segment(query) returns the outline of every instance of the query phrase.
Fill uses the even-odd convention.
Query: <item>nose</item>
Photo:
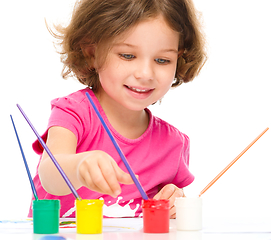
[[[145,80],[145,81],[149,80],[153,80],[154,76],[154,68],[153,63],[149,60],[144,60],[146,61],[142,61],[138,62],[138,63],[135,69],[134,74],[135,78],[139,80]]]

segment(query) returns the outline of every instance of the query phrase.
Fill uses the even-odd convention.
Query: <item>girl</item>
[[[141,215],[141,197],[132,180],[85,95],[86,91],[90,94],[142,185],[149,198],[170,200],[170,217],[175,218],[174,199],[184,195],[182,188],[190,184],[195,179],[188,169],[189,161],[189,138],[169,124],[151,114],[147,107],[159,101],[171,87],[179,86],[183,82],[189,82],[198,74],[205,60],[203,40],[195,10],[190,0],[83,0],[76,3],[70,24],[66,27],[57,27],[59,34],[53,34],[59,39],[62,48],[61,59],[64,64],[63,77],[74,76],[88,87],[65,97],[52,100],[52,111],[47,130],[44,134],[43,138],[81,197],[85,199],[105,199],[104,217],[137,217]],[[42,155],[34,181],[40,199],[61,199],[61,217],[74,217],[74,196],[47,155],[37,141],[33,145],[34,150]]]

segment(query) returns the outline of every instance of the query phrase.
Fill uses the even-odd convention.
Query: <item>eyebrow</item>
[[[119,46],[125,46],[133,48],[137,48],[137,46],[127,43],[117,43],[113,45],[118,47]],[[178,54],[178,50],[176,49],[162,49],[161,52],[173,52]]]
[[[133,48],[138,48],[136,46],[128,43],[116,43],[112,46],[118,46],[116,47],[121,46],[125,46]]]

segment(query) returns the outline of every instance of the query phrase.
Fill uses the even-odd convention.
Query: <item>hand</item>
[[[158,199],[156,200],[163,199],[169,199],[170,209],[170,218],[176,218],[176,208],[174,204],[175,202],[175,198],[179,197],[183,197],[185,196],[183,190],[179,188],[173,184],[169,184],[165,186],[154,196],[154,199]]]
[[[106,153],[102,151],[91,151],[87,156],[82,159],[78,166],[77,172],[78,178],[82,185],[94,191],[110,195],[115,198],[121,193],[121,189],[119,183],[128,184],[132,184],[133,180],[129,174],[122,171],[112,157]]]

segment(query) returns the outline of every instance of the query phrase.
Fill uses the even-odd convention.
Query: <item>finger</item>
[[[176,209],[175,205],[174,205],[170,207],[170,212],[169,210],[170,216],[171,216],[176,213]]]
[[[161,192],[160,190],[153,198],[153,199],[158,200],[159,200],[162,193]]]
[[[119,184],[115,170],[113,166],[114,162],[112,159],[111,164],[108,164],[108,162],[100,162],[99,165],[100,168],[104,179],[110,189],[109,194],[114,197],[116,197],[121,193],[121,189]],[[102,184],[104,183],[102,182],[101,182]]]
[[[183,189],[178,188],[177,194],[179,194],[175,197],[185,197],[185,195]]]
[[[183,190],[181,189],[180,189],[173,184],[169,184],[162,188],[160,192],[156,195],[155,194],[154,199],[169,199],[169,204],[171,209],[174,205],[176,197],[180,197],[184,196]]]
[[[183,190],[178,188],[177,186],[176,189],[174,193],[170,198],[169,201],[170,199],[170,218],[176,218],[176,211],[175,202],[176,198],[181,197],[185,196],[184,195]]]
[[[81,177],[82,181],[81,179],[83,186],[84,186],[88,188],[93,191],[100,192],[101,194],[101,191],[93,182],[91,177],[89,173]]]
[[[90,175],[87,169],[87,168],[84,167],[84,164],[83,164],[79,166],[77,174],[78,178],[82,185],[87,187],[91,189],[91,187],[93,184],[91,180]]]
[[[179,197],[183,197],[184,195],[183,190],[178,188],[178,187],[175,186],[175,190],[171,197],[169,198],[170,202],[170,208],[171,208],[173,207],[175,203],[175,199]]]
[[[129,173],[124,172],[117,164],[115,161],[112,164],[112,165],[115,171],[118,182],[122,183],[123,184],[133,184],[134,182],[132,178]],[[138,178],[138,175],[135,176]]]
[[[114,193],[112,190],[112,189],[108,183],[108,181],[106,180],[102,171],[103,170],[98,167],[98,168],[91,168],[90,171],[89,175],[90,177],[89,184],[93,184],[89,186],[93,188],[94,192],[95,191],[105,194],[112,195],[113,197]]]
[[[87,170],[84,169],[79,172],[79,177],[80,181],[82,184],[84,186],[90,189],[90,190],[103,193],[95,184],[92,180],[91,175]]]
[[[108,194],[115,197],[120,194],[121,190],[118,182],[116,176],[115,171],[111,164],[113,160],[106,154],[102,152],[94,152],[91,159],[84,159],[78,167],[78,171],[79,181],[82,177],[82,183],[90,189],[104,194]]]
[[[173,194],[175,190],[175,186],[173,184],[169,184],[165,186],[154,196],[154,199],[169,199]]]
[[[175,200],[175,198],[174,193],[173,196],[172,194],[168,200],[169,200],[169,209],[170,207],[169,214],[170,218],[176,218],[176,208],[174,204]],[[161,198],[162,194],[164,197],[165,195],[163,195],[163,192],[165,189],[161,189],[161,190],[158,194],[154,196],[154,199],[158,200],[163,198]]]

